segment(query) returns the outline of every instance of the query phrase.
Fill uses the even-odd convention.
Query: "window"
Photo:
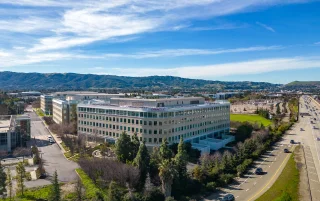
[[[154,130],[154,134],[157,134],[157,130]]]
[[[157,121],[154,121],[154,126],[157,126]]]

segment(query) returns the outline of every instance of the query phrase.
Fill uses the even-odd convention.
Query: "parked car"
[[[49,139],[49,143],[52,144],[54,143],[54,141],[51,137],[51,139]]]
[[[234,195],[230,194],[227,194],[227,195],[223,197],[222,201],[231,201],[235,200],[235,199]]]
[[[48,176],[47,175],[46,173],[41,173],[40,177],[38,178],[40,179],[44,179]]]
[[[258,168],[255,170],[255,174],[258,175],[262,174],[263,173],[263,169],[262,168]]]
[[[48,140],[53,139],[52,136],[48,136]]]
[[[290,144],[295,144],[294,140],[290,140]]]
[[[300,128],[300,131],[303,131],[303,128]]]
[[[284,150],[284,153],[290,153],[290,152],[286,147]]]

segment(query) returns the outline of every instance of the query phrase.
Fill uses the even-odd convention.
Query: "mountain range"
[[[240,82],[215,81],[196,79],[192,79],[170,76],[133,77],[109,75],[83,74],[69,73],[24,73],[4,71],[0,73],[0,89],[5,90],[74,90],[97,89],[113,88],[122,89],[183,89],[187,90],[196,89],[232,90],[245,89],[273,89],[281,85],[264,82],[252,82],[248,81]]]

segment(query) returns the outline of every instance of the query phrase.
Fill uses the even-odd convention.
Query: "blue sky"
[[[168,75],[212,80],[245,81],[266,81],[276,83],[286,83],[296,80],[319,80],[320,70],[320,1],[312,0],[185,0],[119,0],[115,1],[99,0],[94,1],[88,0],[0,0],[0,71],[33,72],[49,73],[58,72],[63,73],[67,72],[122,75],[131,76]]]

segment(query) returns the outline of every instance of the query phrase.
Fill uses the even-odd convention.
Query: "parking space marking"
[[[312,179],[309,180],[315,182],[319,183],[320,182]]]

